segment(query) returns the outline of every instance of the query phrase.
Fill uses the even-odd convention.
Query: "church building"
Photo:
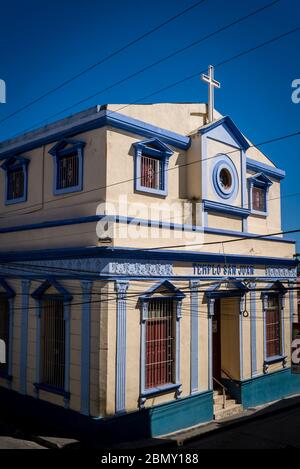
[[[280,188],[285,175],[283,158],[280,169],[248,139],[231,118],[214,110],[212,86],[218,86],[211,69],[205,78],[210,88],[210,103],[170,103],[97,106],[0,144],[0,338],[2,350],[0,368],[0,403],[31,419],[40,419],[77,436],[85,436],[97,443],[161,436],[240,412],[244,409],[276,400],[300,392],[300,375],[291,374],[291,342],[293,323],[298,321],[297,312],[295,242],[282,235]]]

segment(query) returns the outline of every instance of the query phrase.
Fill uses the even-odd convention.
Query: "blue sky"
[[[197,1],[189,0],[133,0],[108,2],[93,0],[32,0],[20,1],[1,2],[0,56],[0,77],[7,83],[7,104],[0,104],[0,120],[17,109],[143,33]],[[297,32],[216,69],[216,78],[222,82],[222,88],[216,94],[216,107],[221,113],[230,115],[242,131],[255,143],[264,141],[300,130],[300,106],[291,102],[291,81],[300,77],[300,33]],[[227,0],[206,0],[204,3],[82,77],[0,125],[0,141],[17,134],[122,78],[256,9],[271,2],[271,0]],[[59,118],[98,103],[130,103],[185,77],[204,70],[210,63],[214,64],[299,26],[300,4],[298,0],[281,0],[277,4],[198,45],[114,88],[58,116]],[[298,180],[300,136],[260,147],[278,166],[286,170],[287,176],[282,185],[282,196],[300,192]],[[207,101],[207,90],[205,85],[196,77],[152,96],[151,102]],[[300,196],[282,197],[283,228],[287,230],[300,228]],[[290,236],[300,241],[300,234]]]

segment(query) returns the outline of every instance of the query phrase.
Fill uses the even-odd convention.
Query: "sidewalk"
[[[221,420],[211,422],[192,427],[186,430],[164,435],[157,438],[150,439],[133,442],[125,442],[121,444],[112,446],[113,449],[132,449],[158,447],[167,447],[182,446],[204,436],[215,434],[237,427],[245,422],[258,420],[273,415],[285,412],[287,410],[300,407],[300,394],[287,397],[283,399],[259,406],[247,409],[232,417]]]
[[[131,450],[149,448],[147,449],[171,448],[183,446],[200,438],[223,432],[242,425],[246,422],[254,421],[285,412],[294,408],[300,408],[300,393],[271,403],[248,409],[232,417],[225,419],[211,422],[192,427],[186,430],[153,438],[131,442],[124,442],[120,444],[111,445],[109,449],[116,450],[127,449]],[[34,448],[36,443],[36,447],[42,447],[52,449],[70,449],[85,448],[86,446],[77,440],[37,434],[30,432],[30,436],[23,428],[19,433],[19,440],[18,444],[22,447],[22,436],[25,441],[24,446]],[[11,441],[5,441],[6,447],[10,447]],[[1,435],[10,435],[6,431]]]

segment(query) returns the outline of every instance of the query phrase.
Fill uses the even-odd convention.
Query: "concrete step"
[[[217,420],[221,420],[232,416],[242,412],[243,410],[243,408],[241,404],[234,404],[227,408],[218,410],[214,410],[214,419]]]
[[[223,396],[222,394],[220,395],[214,396],[213,398],[214,404],[222,404],[223,402]],[[226,400],[230,400],[232,398],[227,394],[226,393],[225,398]]]
[[[232,399],[228,398],[225,402],[225,409],[231,408],[238,404],[236,402],[234,399]],[[222,401],[215,404],[214,405],[214,412],[216,412],[223,409],[223,399]]]

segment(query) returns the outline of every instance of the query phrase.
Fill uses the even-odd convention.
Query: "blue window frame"
[[[177,399],[181,395],[182,389],[180,370],[180,325],[182,314],[182,301],[186,296],[168,280],[164,280],[156,284],[141,296],[139,300],[141,311],[141,348],[140,393],[139,406],[144,407],[146,400],[152,396],[169,392],[175,390]],[[155,359],[159,354],[161,359],[169,361],[169,370],[167,368],[168,365],[158,363]],[[153,369],[155,375],[155,369],[158,369],[162,379],[158,380],[153,378]],[[168,352],[165,348],[170,348],[169,340],[175,343]],[[160,295],[163,291],[164,295]]]
[[[31,296],[36,300],[36,313],[37,321],[36,332],[37,336],[36,341],[36,381],[34,385],[37,393],[42,390],[62,395],[64,397],[66,406],[70,398],[70,394],[69,390],[70,384],[70,305],[72,297],[68,291],[53,278],[46,281],[33,292]],[[49,293],[49,289],[53,290]]]
[[[28,166],[30,159],[23,157],[10,157],[2,164],[1,168],[5,171],[5,205],[9,205],[19,203],[26,202],[27,198],[28,186]]]
[[[135,165],[134,186],[135,192],[142,192],[146,194],[153,194],[161,196],[166,196],[168,192],[168,179],[167,175],[169,158],[173,153],[173,151],[158,139],[154,138],[141,142],[134,143],[135,151]]]
[[[54,145],[49,151],[49,154],[53,156],[54,160],[54,168],[53,189],[54,195],[58,195],[66,193],[81,191],[83,188],[83,158],[84,154],[83,150],[85,145],[85,142],[66,139]]]
[[[258,173],[249,178],[248,177],[249,191],[249,207],[252,214],[267,216],[268,214],[268,194],[269,188],[272,184],[272,182],[266,175],[262,173]]]

